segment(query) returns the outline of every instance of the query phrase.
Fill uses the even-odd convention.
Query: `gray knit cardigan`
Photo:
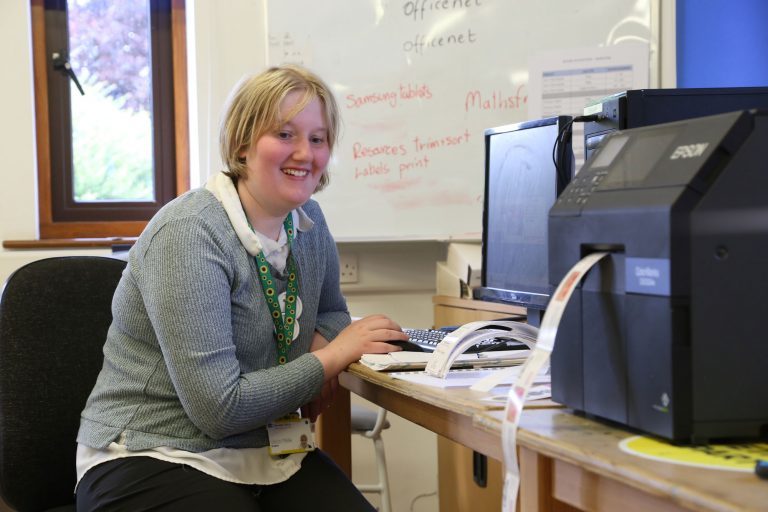
[[[128,264],[115,293],[112,306],[113,319],[104,348],[104,365],[82,414],[77,441],[93,448],[103,448],[120,437],[130,451],[163,446],[198,452],[220,447],[239,448],[267,446],[266,423],[290,412],[311,400],[321,389],[324,377],[321,362],[308,351],[315,330],[331,341],[351,321],[340,289],[337,250],[318,204],[311,200],[302,208],[316,224],[308,231],[300,233],[291,249],[299,270],[299,295],[303,303],[299,337],[291,344],[288,363],[278,367],[272,320],[259,282],[255,263],[240,242],[221,203],[208,191],[200,188],[187,193],[166,205],[150,222],[130,252]],[[286,286],[278,278],[278,288]]]

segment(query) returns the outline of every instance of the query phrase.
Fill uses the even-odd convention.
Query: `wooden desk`
[[[478,399],[488,394],[474,392],[468,389],[460,389],[446,390],[419,385],[396,379],[383,372],[376,372],[360,364],[356,363],[340,375],[340,382],[343,387],[388,410],[431,431],[460,443],[488,456],[497,457],[501,448],[499,436],[491,430],[487,431],[475,428],[473,423],[474,413],[496,410],[504,406],[490,403],[483,405]]]
[[[527,408],[522,417],[518,438],[521,475],[520,508],[521,512],[582,510],[631,512],[652,510],[658,512],[691,510],[702,511],[749,511],[768,510],[768,482],[760,481],[753,474],[695,468],[653,461],[623,453],[616,444],[630,433],[571,414],[564,409],[544,408]],[[342,386],[408,420],[493,458],[501,460],[503,456],[500,441],[501,415],[500,406],[477,404],[477,395],[466,389],[442,390],[405,382],[355,364],[340,376]],[[334,438],[349,450],[349,422],[337,419],[335,428],[343,430],[346,424],[346,435],[334,431]],[[339,461],[336,447],[321,437],[321,445],[342,465],[352,466],[348,459]]]
[[[768,482],[761,481],[752,473],[708,469],[654,461],[622,452],[618,446],[620,441],[635,434],[573,414],[566,409],[528,409],[523,413],[518,434],[521,474],[521,510],[558,510],[558,504],[566,503],[580,510],[636,512],[651,510],[657,512],[690,510],[703,511],[768,511]],[[475,415],[475,427],[485,432],[500,435],[503,411],[489,411]]]

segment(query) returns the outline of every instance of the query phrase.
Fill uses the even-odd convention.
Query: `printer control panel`
[[[567,188],[562,192],[557,201],[557,204],[567,206],[581,206],[585,204],[589,197],[600,184],[608,172],[608,168],[585,168],[575,176]]]
[[[612,164],[623,149],[629,139],[627,135],[619,131],[605,137],[595,155],[587,161],[565,190],[561,194],[555,204],[572,213],[574,209],[580,211],[594,191],[600,186],[608,175]]]

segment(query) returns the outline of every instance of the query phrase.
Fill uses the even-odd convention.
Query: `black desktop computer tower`
[[[586,159],[590,158],[604,136],[611,132],[729,112],[757,108],[768,109],[768,87],[735,87],[729,88],[647,89],[625,91],[605,98],[585,109],[584,114],[604,114],[604,120],[585,123],[584,130]]]

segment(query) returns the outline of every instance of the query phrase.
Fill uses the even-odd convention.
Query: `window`
[[[32,10],[38,162],[38,195],[40,219],[40,238],[92,238],[137,236],[148,220],[160,207],[188,188],[188,148],[185,45],[184,0],[32,0]]]

